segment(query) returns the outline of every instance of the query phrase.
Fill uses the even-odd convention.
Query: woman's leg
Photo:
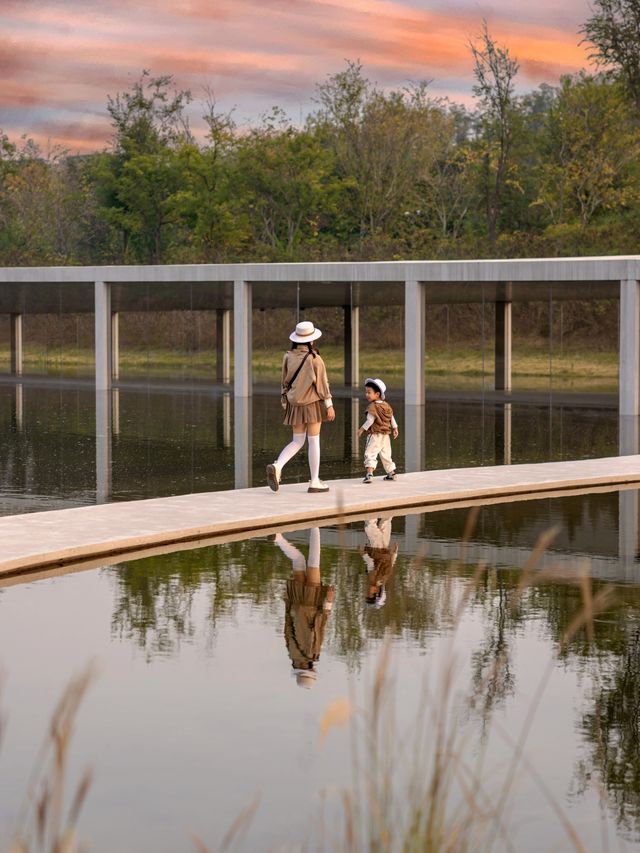
[[[303,446],[307,435],[305,426],[301,425],[293,428],[292,441],[287,445],[283,449],[275,462],[278,478],[280,478],[283,467],[298,453]]]
[[[274,540],[276,544],[285,555],[292,562],[292,569],[294,573],[299,572],[303,572],[304,573],[307,567],[307,562],[299,549],[287,541],[281,534],[277,533]]]
[[[307,424],[308,444],[308,456],[311,484],[317,483],[319,480],[320,456],[320,435],[321,423]]]

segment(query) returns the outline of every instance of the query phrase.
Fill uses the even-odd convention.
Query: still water
[[[108,395],[96,395],[90,387],[72,384],[31,383],[0,385],[0,514],[4,515],[115,500],[127,500],[263,484],[265,468],[288,439],[278,396],[258,393],[249,401],[235,404],[231,395],[215,389],[154,385],[123,387]],[[618,454],[618,422],[615,399],[604,406],[595,396],[541,397],[532,401],[501,404],[465,397],[430,401],[423,412],[405,411],[402,400],[391,397],[401,427],[399,440],[394,443],[394,458],[402,470],[603,457]],[[361,475],[363,445],[354,434],[364,417],[361,399],[336,396],[337,421],[322,428],[322,476],[326,479]],[[289,481],[309,478],[304,452],[286,468]]]
[[[95,777],[80,822],[80,832],[95,851],[192,850],[192,832],[214,851],[241,810],[258,802],[237,850],[337,849],[344,842],[342,789],[353,792],[374,779],[373,758],[380,759],[395,783],[383,802],[394,816],[393,833],[403,829],[412,756],[424,756],[424,778],[438,733],[437,710],[455,732],[450,752],[467,782],[478,765],[474,800],[496,810],[521,732],[527,764],[518,766],[500,818],[510,845],[499,834],[493,850],[539,851],[572,849],[558,812],[564,813],[587,849],[640,849],[640,693],[640,568],[636,551],[623,555],[618,525],[625,503],[638,506],[638,493],[607,493],[483,507],[466,544],[460,543],[468,512],[454,510],[357,522],[344,529],[325,527],[168,554],[75,574],[0,586],[0,662],[6,675],[0,703],[7,725],[0,753],[0,850],[14,825],[37,748],[62,685],[90,659],[97,661],[98,676],[81,708],[74,733],[70,779],[90,764]],[[587,559],[592,567],[594,596],[609,584],[617,596],[586,630],[578,630],[565,645],[562,639],[581,605],[580,587],[570,573]],[[525,565],[540,534],[556,526],[559,533],[539,566],[545,573],[520,590]],[[375,669],[389,643],[388,683],[375,737],[371,725]],[[335,701],[343,697],[360,708],[346,728],[327,724],[326,711],[338,723]],[[449,797],[451,811],[464,800],[457,784]],[[449,702],[441,704],[446,674],[454,685]],[[354,772],[353,743],[360,755]]]

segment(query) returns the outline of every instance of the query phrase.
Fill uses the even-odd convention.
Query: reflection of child
[[[319,659],[326,624],[331,610],[334,597],[334,586],[322,585],[320,577],[320,532],[318,528],[311,528],[309,536],[309,558],[305,560],[304,555],[280,534],[275,535],[275,543],[292,562],[292,577],[287,582],[285,598],[285,624],[284,631],[285,641],[292,664],[292,673],[299,687],[313,688],[317,675],[315,665]]]
[[[368,575],[368,585],[366,597],[367,606],[377,609],[381,608],[386,600],[386,584],[391,574],[397,558],[398,545],[394,546],[392,554],[390,544],[392,525],[392,518],[379,519],[373,518],[365,522],[365,532],[369,544],[363,548],[363,557]]]
[[[384,480],[391,481],[396,479],[396,467],[392,459],[390,437],[391,433],[394,439],[398,437],[398,426],[395,420],[392,407],[385,401],[386,385],[380,378],[365,380],[365,396],[368,403],[366,420],[357,432],[360,438],[365,432],[369,433],[365,448],[364,462],[366,470],[366,474],[363,483],[370,484],[373,480],[373,473],[376,468],[379,456],[386,473]]]

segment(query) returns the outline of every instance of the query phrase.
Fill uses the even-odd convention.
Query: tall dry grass
[[[68,798],[68,770],[71,741],[75,723],[82,702],[95,675],[95,666],[91,664],[71,680],[63,692],[52,714],[47,731],[36,758],[9,849],[8,853],[77,853],[83,848],[77,837],[77,826],[78,818],[90,788],[92,775],[90,769],[85,771]]]

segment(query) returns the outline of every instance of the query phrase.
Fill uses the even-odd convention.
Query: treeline
[[[131,89],[106,100],[113,136],[106,151],[77,157],[56,149],[44,153],[28,138],[17,142],[0,133],[0,263],[6,265],[117,263],[152,263],[424,258],[505,257],[637,253],[640,235],[640,13],[636,0],[598,0],[582,32],[593,46],[592,60],[606,70],[563,77],[556,86],[544,84],[523,96],[515,94],[519,64],[507,49],[497,44],[485,25],[482,36],[469,46],[475,77],[473,109],[431,96],[426,82],[387,92],[368,79],[357,61],[317,86],[315,111],[297,128],[277,106],[250,129],[238,128],[232,114],[220,112],[210,92],[202,105],[207,137],[198,142],[189,126],[192,93],[175,88],[172,76],[155,77],[145,71]]]

